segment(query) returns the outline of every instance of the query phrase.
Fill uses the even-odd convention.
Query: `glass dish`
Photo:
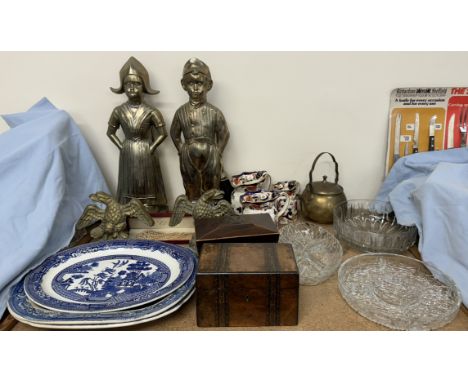
[[[434,267],[415,259],[401,255],[379,253],[377,254],[364,254],[353,257],[343,262],[338,272],[338,282],[340,291],[344,299],[356,312],[370,320],[393,329],[404,330],[429,330],[439,328],[451,322],[457,314],[461,303],[461,297],[460,293],[452,280]]]
[[[343,251],[339,242],[331,233],[319,226],[313,223],[297,221],[284,226],[280,230],[280,235],[279,242],[292,244],[300,274],[300,284],[307,285],[316,285],[328,279],[338,268],[341,262]]]
[[[335,207],[334,212],[333,223],[338,239],[351,246],[359,250],[367,252],[379,252],[400,253],[405,251],[415,243],[417,238],[417,230],[415,226],[403,226],[398,224],[390,203],[381,201],[371,200],[350,200]]]

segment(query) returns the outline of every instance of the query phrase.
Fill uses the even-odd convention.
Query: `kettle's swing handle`
[[[338,164],[334,157],[331,153],[327,152],[322,152],[316,157],[312,165],[309,175],[310,186],[312,186],[312,174],[315,168],[317,162],[321,155],[322,156],[324,154],[329,154],[335,164],[335,184],[339,183],[338,182],[339,176],[338,168]]]

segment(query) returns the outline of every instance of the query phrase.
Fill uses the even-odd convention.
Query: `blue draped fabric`
[[[378,195],[377,199],[390,201],[400,224],[407,225],[416,225],[420,235],[419,250],[424,261],[430,263],[453,279],[462,293],[464,306],[468,306],[468,148],[462,148],[442,151],[418,153],[399,159],[393,167],[384,182]]]
[[[9,286],[42,260],[68,244],[74,233],[74,226],[86,205],[90,204],[89,194],[100,190],[108,192],[108,188],[101,172],[80,130],[69,114],[54,107],[47,99],[45,97],[26,112],[2,116],[11,128],[0,136],[0,318],[5,310]]]

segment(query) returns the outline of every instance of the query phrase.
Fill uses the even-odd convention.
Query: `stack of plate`
[[[195,255],[190,249],[166,243],[143,240],[115,240],[105,242],[91,243],[62,251],[48,258],[12,288],[8,304],[9,311],[19,321],[36,327],[60,329],[101,329],[134,325],[159,319],[175,311],[187,301],[194,293],[197,259]]]

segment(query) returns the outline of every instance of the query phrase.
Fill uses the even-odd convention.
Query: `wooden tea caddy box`
[[[197,325],[201,327],[240,327],[290,325],[297,325],[298,319],[299,277],[297,265],[291,245],[282,243],[205,243],[200,253],[199,266],[196,278],[197,288]]]

